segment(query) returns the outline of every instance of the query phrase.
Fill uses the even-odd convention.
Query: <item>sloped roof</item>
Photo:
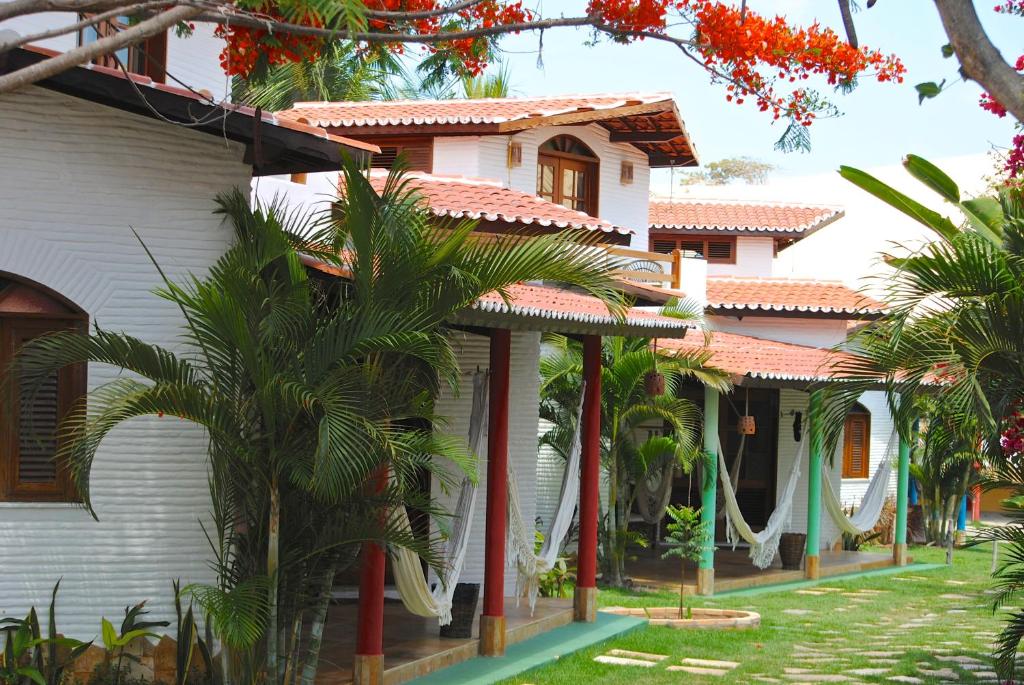
[[[699,234],[714,233],[782,234],[787,237],[803,237],[842,217],[844,212],[833,207],[768,203],[748,203],[701,200],[678,200],[674,201],[652,201],[649,206],[649,228],[661,232],[683,232]]]
[[[851,357],[846,353],[820,348],[770,340],[732,333],[716,331],[711,333],[707,349],[711,355],[708,363],[729,373],[739,383],[744,378],[764,380],[810,382],[832,380],[832,366],[839,360]],[[694,331],[687,339],[658,340],[659,347],[669,350],[697,351],[704,348],[704,336]]]
[[[599,298],[552,285],[515,284],[507,289],[510,300],[507,304],[498,292],[492,292],[483,296],[459,319],[475,321],[474,313],[503,317],[512,316],[522,320],[522,327],[531,330],[546,330],[573,333],[589,333],[611,335],[683,337],[692,325],[675,318],[663,316],[655,312],[633,308],[627,311],[625,319],[621,321],[612,316],[605,304]]]
[[[348,148],[348,153],[355,156],[379,152],[377,145],[336,135],[316,126],[277,116],[270,112],[259,112],[257,127],[257,109],[228,103],[214,103],[207,97],[192,90],[155,82],[146,76],[131,74],[129,79],[121,70],[94,64],[77,66],[38,82],[37,86],[160,121],[179,121],[187,123],[190,130],[242,142],[247,145],[246,161],[254,166],[254,175],[262,175],[309,171],[330,171],[340,169],[342,161],[342,148]],[[14,71],[60,55],[58,51],[36,46],[27,46],[8,52],[0,62],[0,74]],[[261,136],[266,139],[261,146],[256,140]]]
[[[635,233],[630,229],[615,226],[609,222],[546,200],[531,194],[503,187],[500,182],[492,180],[410,173],[406,177],[410,185],[424,197],[432,213],[441,217],[460,218],[557,228],[574,228],[598,231],[626,236]],[[379,192],[385,184],[387,172],[375,172],[371,176],[371,183]]]
[[[541,126],[598,124],[609,130],[611,141],[631,144],[647,155],[652,166],[696,166],[696,153],[670,93],[656,92],[471,99],[411,100],[360,102],[299,102],[292,109],[277,113],[282,117],[330,129],[344,135],[482,134],[506,134]]]
[[[757,312],[764,313],[814,314],[831,316],[835,318],[868,318],[882,315],[886,309],[884,304],[854,291],[838,281],[826,281],[757,277],[708,276],[707,281],[707,295],[708,309],[716,313],[724,314]]]

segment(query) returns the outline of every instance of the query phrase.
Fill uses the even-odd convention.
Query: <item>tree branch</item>
[[[839,7],[845,31],[847,35],[847,40],[850,46],[854,48],[858,48],[858,41],[857,37],[851,9],[850,0],[838,0]]]
[[[384,19],[393,18],[399,18],[403,20],[409,20],[422,19],[450,15],[479,4],[485,0],[464,0],[452,4],[432,10],[428,10],[407,12],[383,10],[365,10],[364,15],[370,18],[380,18]]]
[[[985,32],[976,13],[973,2],[966,0],[934,0],[948,38],[961,65],[964,76],[982,85],[990,95],[1018,120],[1024,122],[1024,76],[1017,72],[1011,64],[1007,63]]]
[[[162,32],[182,21],[189,21],[203,10],[189,6],[178,6],[156,15],[124,30],[68,51],[8,74],[0,76],[0,93],[8,92],[32,84],[76,66],[87,63],[100,56],[113,53],[122,48]]]
[[[121,7],[127,4],[124,0],[12,0],[0,4],[0,21],[20,16],[48,12],[66,12],[83,13],[102,12]]]
[[[50,38],[77,32],[84,28],[101,23],[125,14],[129,14],[166,7],[166,0],[149,0],[149,1],[116,8],[100,14],[92,14],[75,23],[51,29],[34,34],[30,34],[5,43],[0,43],[0,54],[21,46],[38,42]]]

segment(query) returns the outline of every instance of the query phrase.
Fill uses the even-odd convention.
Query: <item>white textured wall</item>
[[[455,137],[438,137],[433,139],[433,161],[432,173],[444,176],[462,176],[477,178],[485,176],[480,170],[480,152],[481,138],[477,136],[457,136]],[[507,172],[497,176],[492,173],[488,178],[508,183]],[[499,139],[503,141],[507,140],[507,136],[500,136]]]
[[[224,251],[231,234],[211,212],[215,192],[248,185],[250,176],[239,145],[32,87],[0,98],[0,168],[5,170],[0,188],[0,270],[26,277],[62,293],[88,312],[93,323],[174,348],[178,343],[183,323],[178,309],[150,293],[159,283],[158,275],[128,228],[135,227],[171,278],[202,272]],[[184,583],[210,579],[209,550],[198,524],[209,512],[204,433],[183,421],[169,417],[133,420],[114,430],[99,448],[92,474],[92,495],[99,522],[74,505],[0,502],[0,616],[23,616],[31,604],[45,609],[54,583],[63,576],[57,607],[58,628],[69,636],[90,639],[98,635],[101,616],[119,620],[125,605],[148,599],[155,619],[173,618],[171,580],[179,576]],[[90,364],[90,389],[117,377],[114,369]]]
[[[571,135],[577,137],[591,148],[600,159],[599,203],[598,216],[615,224],[635,230],[631,247],[647,250],[647,232],[649,169],[646,156],[629,145],[609,143],[609,132],[597,124],[584,126],[542,127],[510,135],[440,138],[434,142],[434,173],[442,175],[465,175],[497,180],[514,189],[532,194],[536,192],[537,155],[539,146],[555,135]],[[522,165],[512,169],[507,168],[507,148],[510,140],[522,143]],[[625,160],[634,162],[634,182],[624,186],[620,181],[621,163]]]
[[[774,259],[774,239],[770,237],[740,235],[736,237],[736,259],[734,264],[708,263],[708,274],[712,276],[726,276],[763,277],[772,275]]]
[[[192,88],[209,90],[217,99],[226,98],[228,81],[219,63],[219,55],[224,43],[213,35],[214,28],[213,24],[197,24],[193,35],[188,38],[179,38],[172,29],[168,35],[168,54],[167,59],[168,85],[181,86],[170,77],[175,77]],[[78,17],[73,13],[45,12],[12,18],[0,23],[0,30],[12,30],[23,36],[28,36],[53,28],[65,26],[76,21]],[[59,51],[67,51],[77,46],[78,38],[75,32],[39,41],[36,45]]]
[[[539,361],[540,333],[516,332],[512,334],[509,416],[509,459],[516,474],[524,520],[529,529],[533,529],[537,498],[537,442],[539,415]],[[478,368],[485,371],[489,365],[489,338],[466,333],[453,333],[454,341],[463,374],[460,394],[456,398],[446,390],[436,402],[436,411],[440,416],[448,418],[447,432],[459,436],[467,436],[472,397],[472,373]],[[483,582],[486,505],[486,439],[479,462],[479,482],[476,505],[469,546],[461,582]],[[443,493],[435,480],[432,493],[449,512],[454,510],[458,492]],[[505,577],[506,596],[514,595],[516,575],[514,567],[507,567]]]
[[[883,391],[871,391],[863,394],[858,401],[871,413],[870,432],[869,473],[868,478],[843,478],[840,498],[844,505],[858,506],[866,490],[871,477],[888,454],[896,455],[898,451],[898,438],[893,431],[894,423]],[[895,467],[890,475],[889,494],[896,495],[897,473]]]
[[[846,340],[847,329],[845,320],[784,317],[754,316],[746,315],[741,318],[734,316],[715,315],[706,317],[712,329],[726,332],[820,348],[829,348]]]
[[[790,532],[806,533],[808,501],[807,479],[810,435],[808,421],[809,394],[801,391],[786,389],[781,389],[779,406],[780,418],[778,448],[777,482],[776,501],[782,496],[794,459],[799,455],[801,459],[801,475],[794,497],[791,524],[785,529]],[[840,533],[823,506],[821,510],[820,544],[823,549],[839,537]],[[841,480],[841,448],[830,466],[827,456],[824,460],[822,478],[829,477],[835,490],[839,491]],[[793,418],[791,411],[802,411],[802,443],[795,442],[792,428]]]

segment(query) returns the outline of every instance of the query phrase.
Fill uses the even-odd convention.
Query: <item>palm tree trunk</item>
[[[302,670],[300,685],[313,685],[318,670],[319,656],[335,574],[335,567],[332,563],[330,568],[324,575],[323,581],[320,587],[316,606],[315,606],[309,633],[308,644]]]
[[[679,619],[684,619],[684,607],[685,603],[684,599],[685,593],[685,557],[681,557],[680,560],[681,568],[679,598]]]
[[[621,579],[619,575],[618,548],[617,502],[618,494],[618,474],[614,462],[609,468],[608,509],[608,522],[606,528],[606,537],[605,541],[607,564],[609,575],[607,582],[613,586],[621,586]]]
[[[269,582],[267,640],[267,677],[277,682],[278,666],[278,579],[277,575],[279,564],[280,508],[280,495],[278,479],[275,474],[270,487],[270,509],[268,527],[267,571]]]

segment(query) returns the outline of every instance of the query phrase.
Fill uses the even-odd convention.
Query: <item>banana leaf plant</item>
[[[61,685],[66,669],[92,645],[92,641],[85,642],[60,635],[57,629],[55,612],[56,598],[62,581],[58,580],[52,591],[48,614],[47,636],[43,638],[37,612],[33,606],[24,619],[9,618],[0,620],[0,632],[4,632],[4,646],[0,658],[0,684],[5,685]]]

